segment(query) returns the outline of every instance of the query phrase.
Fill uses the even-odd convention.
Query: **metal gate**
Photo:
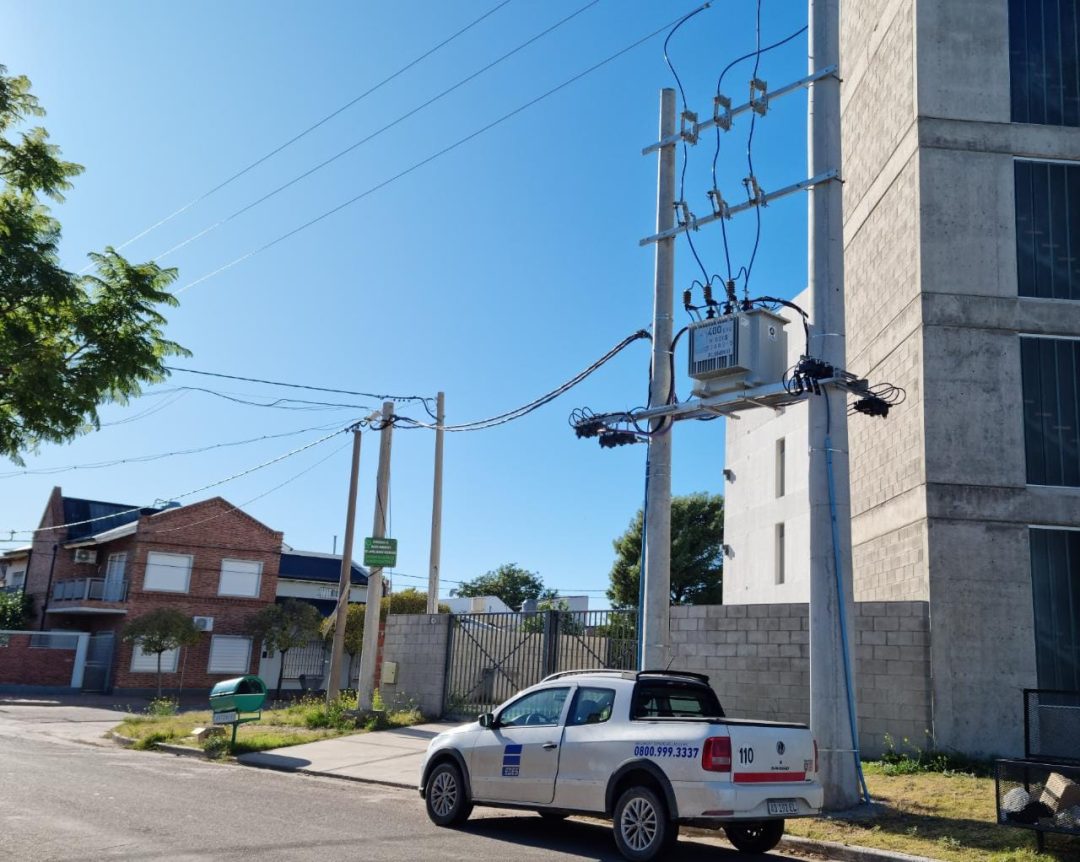
[[[84,672],[82,690],[90,692],[106,692],[110,690],[112,661],[115,644],[115,635],[112,631],[89,636]]]
[[[540,612],[455,614],[451,618],[445,693],[445,713],[450,717],[470,718],[492,709],[521,689],[534,684],[553,672],[586,668],[637,669],[636,611],[590,611],[578,612],[553,610]]]

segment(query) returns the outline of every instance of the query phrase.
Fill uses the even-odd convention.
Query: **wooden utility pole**
[[[361,445],[361,430],[356,426],[352,428],[353,436],[352,462],[342,560],[339,582],[339,593],[336,611],[334,635],[330,667],[329,678],[326,683],[327,702],[332,700],[339,694],[348,606],[351,590],[352,555]]]
[[[379,659],[379,636],[382,589],[382,567],[374,567],[369,572],[368,577],[364,640],[358,686],[358,710],[371,711],[377,663]],[[388,401],[383,404],[381,417],[379,458],[377,474],[377,483],[372,538],[385,538],[387,505],[389,486],[391,443],[394,408],[393,402]]]

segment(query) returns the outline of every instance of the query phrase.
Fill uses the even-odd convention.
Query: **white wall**
[[[764,408],[740,412],[741,420],[727,420],[725,466],[732,478],[725,478],[725,542],[734,554],[724,559],[724,604],[762,604],[806,602],[809,598],[809,535],[807,406],[803,401],[777,412]],[[794,321],[788,324],[788,367],[795,365],[805,346],[801,323]],[[777,584],[777,524],[784,525],[784,583]],[[784,439],[784,495],[777,496],[777,440]],[[809,298],[806,291],[794,298],[795,303],[806,309]]]
[[[492,596],[482,597],[458,597],[439,600],[440,603],[449,606],[451,614],[512,612],[512,611],[500,598]]]
[[[336,600],[338,595],[338,586],[334,584],[296,580],[279,577],[277,585],[276,595],[280,597],[287,597],[309,599]],[[351,586],[349,603],[366,603],[367,590],[366,586]]]

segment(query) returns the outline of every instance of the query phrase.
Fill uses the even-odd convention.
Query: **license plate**
[[[794,815],[798,814],[798,807],[797,802],[793,799],[784,799],[780,800],[769,800],[767,803],[767,808],[769,815]]]

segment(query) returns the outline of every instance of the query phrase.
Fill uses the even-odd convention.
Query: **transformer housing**
[[[697,397],[706,397],[781,382],[788,364],[787,350],[786,319],[766,309],[756,308],[689,324],[689,376],[696,382],[691,393]]]

